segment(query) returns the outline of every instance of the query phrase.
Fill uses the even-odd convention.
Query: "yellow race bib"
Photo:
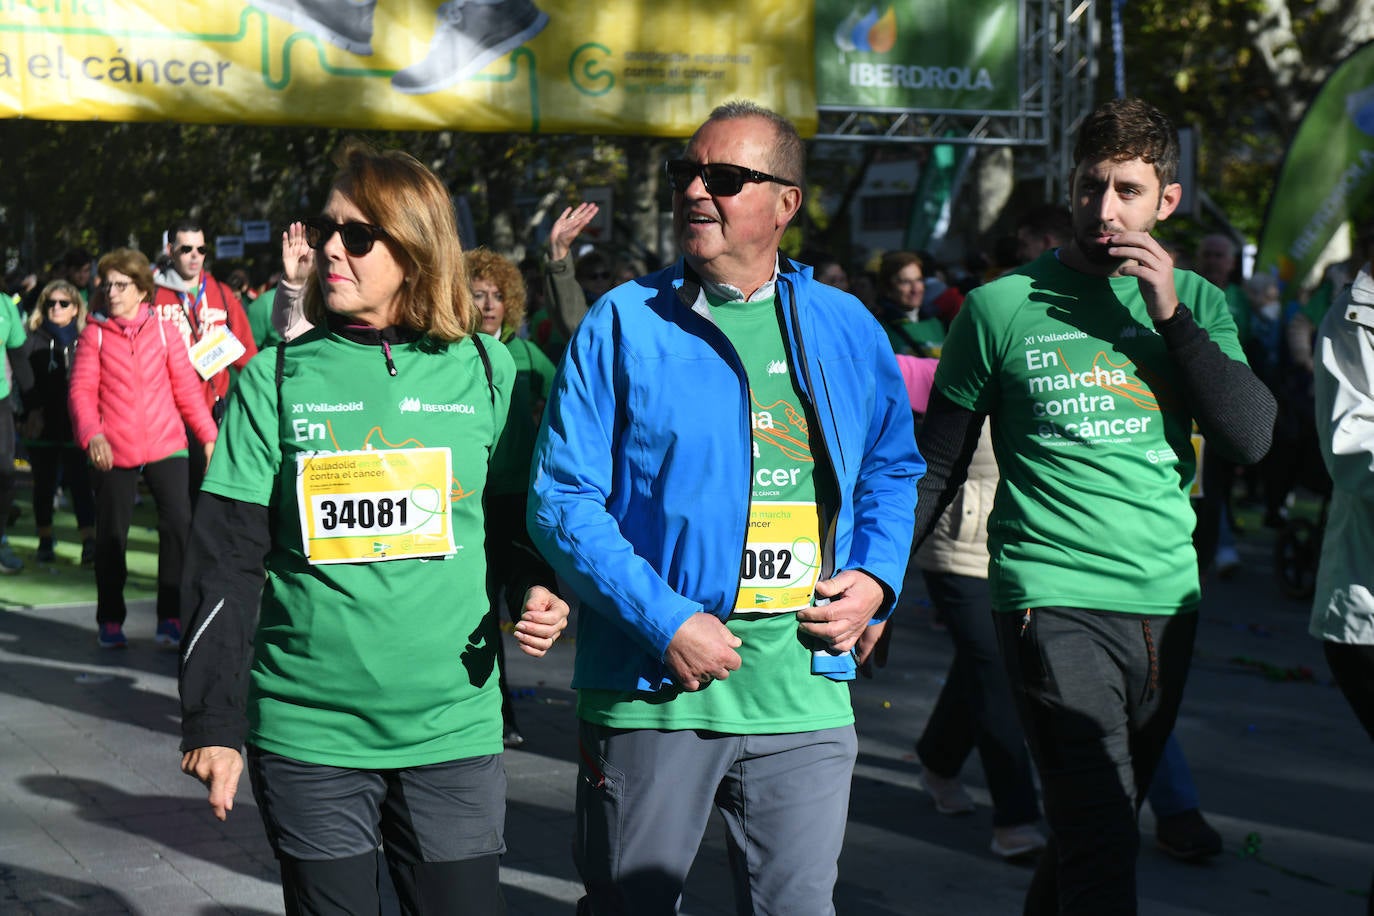
[[[448,448],[418,448],[303,454],[297,458],[297,492],[304,547],[309,564],[371,562],[410,558],[448,556],[456,552],[451,526],[450,505],[451,454]]]
[[[735,613],[777,614],[794,612],[810,606],[821,565],[818,537],[818,518],[816,506],[808,502],[756,502],[751,505],[747,543],[742,561],[740,584]]]
[[[217,325],[212,327],[201,339],[190,346],[189,351],[190,360],[200,376],[207,381],[228,367],[246,352],[246,348],[226,326]]]

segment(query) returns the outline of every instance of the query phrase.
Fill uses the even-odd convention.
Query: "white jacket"
[[[916,566],[923,570],[953,574],[982,579],[988,578],[989,557],[987,525],[999,481],[999,471],[991,440],[990,422],[984,421],[979,446],[971,459],[966,480],[915,555]]]
[[[1323,456],[1334,486],[1324,538],[1309,631],[1316,638],[1341,643],[1374,644],[1374,281],[1369,264],[1364,265],[1351,287],[1332,304],[1318,331],[1315,373],[1316,424]]]

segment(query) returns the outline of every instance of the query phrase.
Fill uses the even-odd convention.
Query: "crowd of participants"
[[[523,261],[460,245],[442,183],[411,157],[347,142],[326,206],[283,232],[281,273],[256,285],[243,269],[214,278],[201,225],[173,224],[156,265],[138,251],[71,252],[50,278],[19,288],[0,325],[8,356],[0,424],[0,507],[12,502],[14,442],[31,465],[37,566],[58,562],[53,509],[61,488],[77,518],[80,563],[95,567],[98,646],[125,648],[128,531],[141,480],[156,505],[159,557],[156,644],[182,648],[183,770],[206,783],[215,815],[226,818],[246,768],[280,867],[288,913],[378,911],[378,851],[402,901],[441,900],[444,912],[497,913],[505,804],[500,751],[524,743],[505,673],[499,609],[523,652],[544,655],[580,601],[575,679],[580,725],[575,858],[587,891],[580,913],[675,913],[709,811],[724,815],[740,912],[829,913],[857,744],[846,683],[884,657],[909,561],[956,650],[943,689],[915,744],[923,786],[941,815],[976,811],[959,773],[976,749],[992,796],[991,852],[1037,862],[1026,912],[1133,913],[1137,809],[1149,799],[1161,849],[1189,861],[1221,852],[1172,729],[1182,698],[1202,583],[1238,566],[1233,490],[1260,502],[1265,525],[1281,525],[1299,483],[1322,489],[1341,418],[1313,407],[1332,300],[1360,309],[1360,285],[1333,273],[1316,293],[1289,301],[1272,276],[1240,276],[1237,239],[1209,234],[1191,259],[1153,234],[1177,203],[1174,129],[1152,106],[1132,99],[1099,108],[1078,138],[1071,205],[1032,208],[1010,234],[955,265],[918,251],[892,251],[857,266],[813,250],[794,261],[777,254],[782,232],[801,206],[805,150],[789,122],[748,102],[718,108],[668,167],[680,260],[657,270],[582,240],[597,205],[570,206],[551,225],[547,256]],[[1132,419],[1179,462],[1122,473],[1118,442],[1026,427],[1034,400],[1019,342],[1064,329],[1057,358],[1091,366],[1105,341],[1187,396]],[[1363,723],[1374,734],[1366,628],[1334,606],[1356,566],[1347,543],[1343,562],[1325,565],[1313,626]],[[1104,555],[1119,526],[1148,526],[1158,550],[1146,555]],[[1045,504],[1082,486],[1122,494],[1073,517]],[[1187,488],[1195,427],[1204,437],[1205,495],[1189,504]],[[334,482],[330,455],[364,464],[375,483]],[[0,540],[0,573],[22,573],[26,562]],[[1114,337],[1125,319],[1151,331],[1128,345]],[[1347,469],[1345,488],[1367,487],[1368,467]],[[717,480],[701,475],[705,457],[726,463]]]

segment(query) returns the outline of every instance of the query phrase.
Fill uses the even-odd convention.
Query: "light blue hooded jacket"
[[[736,350],[711,319],[696,276],[679,260],[675,265],[613,289],[594,305],[574,335],[557,374],[535,451],[528,519],[529,532],[545,557],[581,597],[574,688],[656,690],[672,682],[663,655],[677,630],[692,614],[704,611],[725,620],[735,606],[751,496],[751,412],[747,377]],[[823,579],[845,569],[861,569],[882,583],[886,597],[876,620],[889,616],[901,589],[913,532],[916,486],[926,466],[915,445],[910,405],[886,333],[856,298],[813,280],[810,268],[781,259],[775,294],[786,329],[790,368],[821,427],[812,434],[819,494],[830,492],[828,466],[839,496],[822,497]]]

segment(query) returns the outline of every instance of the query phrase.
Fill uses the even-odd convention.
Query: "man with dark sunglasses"
[[[679,262],[614,288],[590,308],[565,352],[535,450],[529,530],[545,556],[582,599],[574,679],[581,727],[575,859],[586,890],[579,914],[674,914],[713,806],[725,817],[739,912],[831,915],[857,743],[847,683],[872,646],[869,624],[887,618],[896,601],[906,567],[922,460],[915,448],[909,403],[886,334],[857,299],[814,280],[811,269],[779,254],[782,233],[801,208],[805,149],[791,122],[750,102],[733,102],[716,109],[669,168]]]
[[[251,325],[242,304],[234,292],[214,278],[206,268],[208,250],[203,229],[195,220],[182,219],[168,229],[166,250],[171,266],[155,273],[156,289],[154,306],[161,318],[172,323],[179,329],[195,368],[200,375],[207,404],[217,423],[221,417],[230,383],[229,369],[242,370],[257,352]],[[189,453],[191,457],[190,482],[193,495],[198,492],[205,470],[202,451],[193,440]]]

